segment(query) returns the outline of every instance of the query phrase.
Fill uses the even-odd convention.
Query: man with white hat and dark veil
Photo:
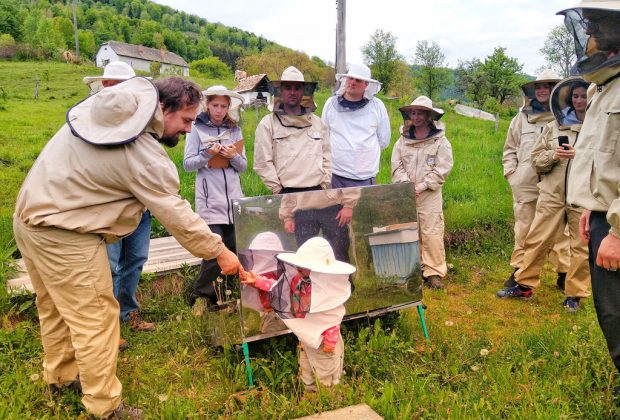
[[[82,388],[82,401],[89,414],[105,418],[142,418],[142,412],[122,402],[122,386],[116,375],[119,334],[119,305],[114,297],[108,258],[105,245],[129,234],[136,228],[146,207],[177,238],[181,245],[197,256],[206,259],[216,258],[224,274],[235,274],[240,266],[237,257],[224,246],[219,236],[212,233],[201,217],[192,211],[190,204],[179,196],[180,184],[177,169],[162,145],[175,146],[181,134],[189,132],[197,114],[202,94],[198,86],[180,78],[161,79],[154,84],[145,78],[135,77],[117,86],[109,87],[79,103],[67,112],[67,122],[46,145],[33,165],[18,194],[13,225],[16,242],[35,290],[44,355],[44,378],[51,392],[60,393],[67,387]]]
[[[331,177],[331,156],[328,129],[314,113],[316,106],[313,99],[313,94],[316,88],[316,82],[306,82],[301,72],[292,66],[284,70],[280,80],[270,82],[270,89],[274,96],[273,112],[262,119],[256,128],[254,150],[254,170],[273,194],[280,194],[325,189],[329,188]]]
[[[336,93],[326,101],[322,114],[322,119],[329,129],[332,154],[332,188],[338,188],[370,185],[374,185],[379,168],[381,150],[389,146],[391,134],[390,120],[383,102],[374,96],[382,88],[379,82],[371,78],[371,71],[367,66],[359,64],[350,64],[347,74],[337,74],[336,79],[341,84]]]

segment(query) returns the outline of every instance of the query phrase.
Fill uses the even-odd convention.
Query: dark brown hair
[[[163,111],[174,112],[187,106],[198,105],[203,97],[199,86],[193,82],[184,79],[179,77],[170,77],[157,80],[154,82],[159,92],[159,99],[163,106]]]

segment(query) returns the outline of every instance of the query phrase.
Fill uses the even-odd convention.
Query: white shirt
[[[376,176],[379,170],[379,166],[381,149],[388,147],[390,142],[390,123],[386,108],[382,101],[374,97],[362,108],[355,110],[349,110],[344,108],[339,104],[336,95],[328,99],[323,108],[322,119],[329,128],[332,156],[332,173],[349,179],[364,180]]]

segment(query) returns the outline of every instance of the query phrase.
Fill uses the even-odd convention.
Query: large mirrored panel
[[[304,192],[282,195],[244,198],[233,202],[238,255],[245,269],[278,280],[285,268],[280,263],[280,271],[275,256],[281,252],[294,252],[309,238],[320,235],[330,243],[337,260],[348,262],[358,269],[350,278],[353,290],[345,305],[347,318],[381,308],[390,308],[410,302],[420,302],[422,295],[422,279],[419,267],[419,243],[413,187],[411,183],[398,184]],[[207,313],[207,326],[216,343],[236,343],[274,335],[287,329],[276,312],[269,309],[269,296],[250,286],[242,286],[240,290],[223,291],[223,310]],[[341,212],[343,208],[352,208],[351,217],[348,222],[347,212]],[[293,297],[281,296],[283,301]]]

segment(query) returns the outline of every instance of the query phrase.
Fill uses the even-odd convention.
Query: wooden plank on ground
[[[296,419],[297,420],[338,420],[342,419],[353,420],[380,420],[384,419],[369,406],[366,404],[359,404],[327,412],[320,413]]]
[[[189,251],[182,247],[174,237],[150,239],[149,255],[148,259],[143,268],[144,273],[162,274],[178,270],[185,264],[191,266],[200,264],[201,259],[192,255]],[[15,261],[18,267],[18,271],[15,277],[8,280],[7,285],[8,290],[18,291],[23,290],[34,291],[23,261],[22,259]]]

